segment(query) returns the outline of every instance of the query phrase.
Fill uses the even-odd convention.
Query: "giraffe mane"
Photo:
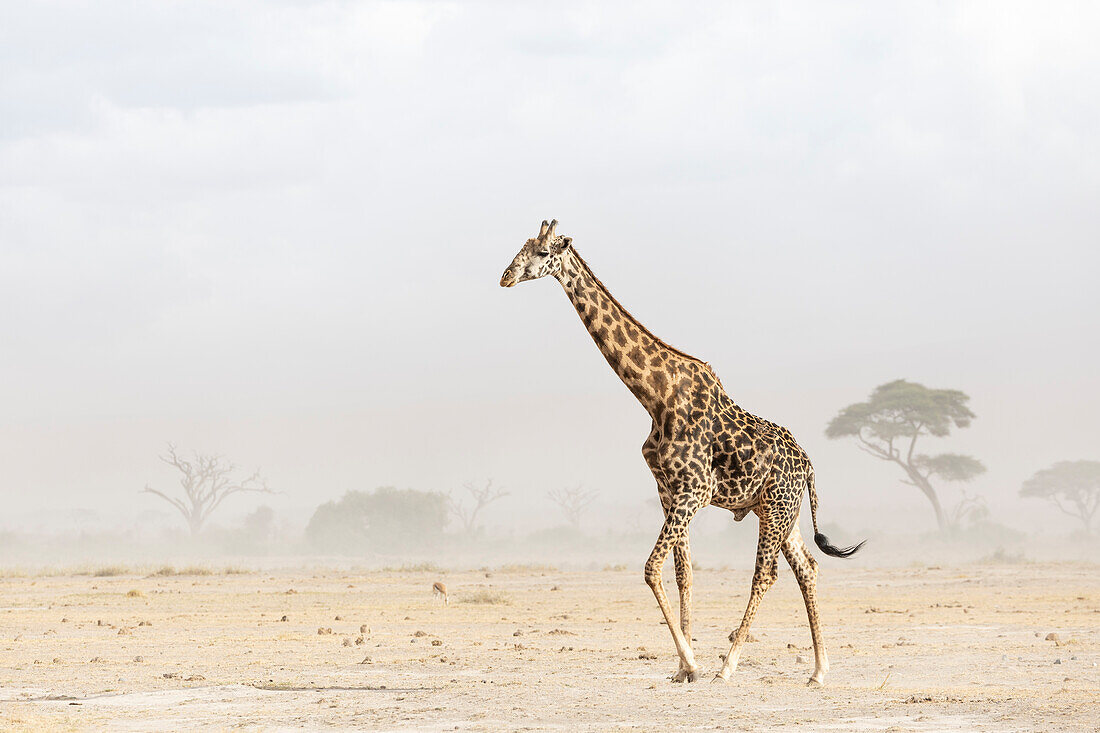
[[[624,307],[612,294],[577,251],[575,247],[571,247],[573,254],[586,273],[592,278],[595,283],[629,321],[660,345],[680,357],[704,366],[718,379],[717,375],[709,363],[702,360],[672,346],[654,334]]]

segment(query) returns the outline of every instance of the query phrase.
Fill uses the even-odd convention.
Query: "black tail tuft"
[[[831,544],[826,536],[818,531],[813,538],[815,542],[822,552],[830,556],[842,558],[847,558],[859,551],[867,541],[865,540],[855,545],[845,548],[839,548]]]

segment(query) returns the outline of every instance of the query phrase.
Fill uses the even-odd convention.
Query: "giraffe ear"
[[[572,240],[571,237],[562,237],[556,248],[559,253],[567,250],[571,245]]]

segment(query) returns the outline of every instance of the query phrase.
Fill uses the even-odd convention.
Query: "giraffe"
[[[802,538],[797,524],[804,492],[808,492],[816,545],[827,555],[848,558],[864,545],[836,548],[817,528],[817,498],[811,461],[787,429],[746,412],[731,400],[711,365],[673,347],[656,337],[615,299],[573,247],[572,238],[556,235],[557,220],[542,222],[538,236],[527,240],[500,278],[502,288],[551,275],[558,280],[606,361],[652,418],[652,428],[642,447],[642,454],[655,479],[665,519],[652,553],[645,564],[644,576],[655,597],[672,636],[679,660],[679,670],[670,678],[675,682],[696,682],[701,676],[692,648],[692,567],[687,526],[701,507],[712,505],[728,509],[739,522],[751,511],[759,518],[758,548],[748,604],[739,627],[729,635],[731,645],[713,681],[728,681],[734,671],[763,595],[777,579],[777,556],[781,551],[792,568],[804,599],[815,653],[815,668],[808,685],[822,685],[829,666],[821,631],[816,595],[817,564]],[[679,596],[680,624],[676,624],[662,581],[663,565],[672,553]]]

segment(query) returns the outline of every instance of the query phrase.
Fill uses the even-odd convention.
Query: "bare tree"
[[[151,493],[164,499],[177,509],[188,523],[192,536],[198,535],[207,519],[228,496],[241,492],[275,493],[267,487],[266,483],[258,471],[242,479],[234,479],[232,475],[237,472],[237,466],[218,455],[193,453],[190,459],[180,456],[173,445],[169,444],[166,455],[158,456],[160,460],[179,471],[183,497],[172,496],[146,485],[142,493]]]
[[[598,494],[598,490],[586,490],[579,485],[571,488],[552,490],[547,493],[548,498],[560,507],[565,515],[567,520],[572,527],[579,529],[581,516],[592,503]]]
[[[507,490],[493,488],[492,479],[488,479],[483,487],[477,487],[470,483],[464,484],[464,489],[473,497],[473,506],[469,507],[448,495],[447,500],[449,510],[461,523],[463,531],[467,534],[473,533],[477,528],[477,519],[481,511],[490,504],[510,494]]]

